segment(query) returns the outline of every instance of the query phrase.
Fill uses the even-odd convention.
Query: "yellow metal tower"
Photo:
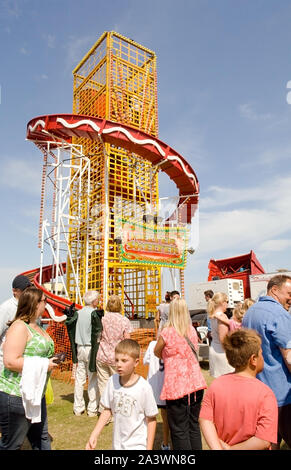
[[[72,263],[67,263],[67,289],[72,300],[75,296],[76,284],[72,269],[78,274],[80,292],[82,296],[87,289],[95,289],[101,292],[104,304],[110,294],[116,294],[120,296],[128,314],[136,313],[138,317],[147,317],[154,313],[161,298],[161,290],[160,267],[129,264],[120,261],[119,248],[116,238],[115,227],[116,207],[121,207],[122,213],[129,217],[133,217],[135,212],[141,210],[146,213],[146,207],[151,207],[152,212],[158,212],[158,175],[149,161],[128,151],[101,141],[92,140],[88,138],[74,137],[73,142],[77,145],[82,145],[83,154],[90,158],[90,173],[84,168],[81,187],[79,178],[73,184],[70,201],[70,216],[72,221],[69,237],[69,241]],[[73,99],[73,114],[97,117],[128,125],[156,137],[158,136],[158,118],[156,56],[154,52],[115,32],[105,32],[73,71],[74,78]],[[78,237],[74,225],[74,220],[81,211],[83,222],[78,228]],[[71,178],[74,182],[74,161]]]

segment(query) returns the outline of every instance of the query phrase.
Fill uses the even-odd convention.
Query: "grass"
[[[96,418],[89,418],[85,413],[81,416],[74,416],[73,411],[74,385],[57,380],[52,380],[52,384],[54,393],[54,403],[48,406],[48,414],[49,432],[53,439],[52,446],[52,450],[84,450],[85,446],[90,434],[96,423]],[[111,441],[112,424],[109,424],[100,437],[99,444],[101,449],[110,449]],[[85,390],[85,395],[86,403],[88,400],[87,393]]]

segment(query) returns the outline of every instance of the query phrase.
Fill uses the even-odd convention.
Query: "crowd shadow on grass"
[[[60,395],[61,400],[67,401],[68,402],[72,404],[74,403],[74,392],[72,392],[72,393]],[[87,390],[84,390],[83,396],[84,398],[85,404],[86,409],[89,402],[89,400]]]
[[[60,395],[60,397],[61,399],[69,402],[73,404],[74,402],[74,393],[69,393],[71,394],[64,395]]]

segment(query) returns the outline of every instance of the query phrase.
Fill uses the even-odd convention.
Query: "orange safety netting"
[[[154,329],[138,328],[140,329],[135,329],[131,334],[131,338],[139,343],[141,351],[139,363],[137,367],[136,368],[136,373],[142,376],[146,379],[147,377],[148,369],[148,365],[144,365],[143,362],[143,358],[148,346],[150,342],[156,339],[156,330]]]
[[[46,331],[53,339],[55,346],[55,353],[62,352],[66,352],[66,360],[53,370],[51,377],[69,383],[73,381],[75,368],[72,359],[72,354],[70,342],[66,327],[64,323],[59,323],[52,321]],[[146,378],[148,371],[148,366],[143,364],[143,358],[149,343],[156,338],[156,329],[138,328],[131,333],[131,338],[139,343],[141,351],[140,360],[136,369],[136,373]]]
[[[52,371],[51,377],[67,382],[67,383],[71,381],[73,377],[72,376],[73,365],[72,358],[72,354],[70,342],[66,327],[64,323],[59,323],[52,321],[48,327],[46,331],[50,335],[54,342],[55,348],[55,353],[64,352],[66,353],[66,357],[65,361]]]

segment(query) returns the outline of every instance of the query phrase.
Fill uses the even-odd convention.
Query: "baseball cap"
[[[15,277],[12,283],[12,288],[14,289],[18,289],[22,291],[29,287],[33,285],[31,283],[27,276],[21,275],[19,275]]]

